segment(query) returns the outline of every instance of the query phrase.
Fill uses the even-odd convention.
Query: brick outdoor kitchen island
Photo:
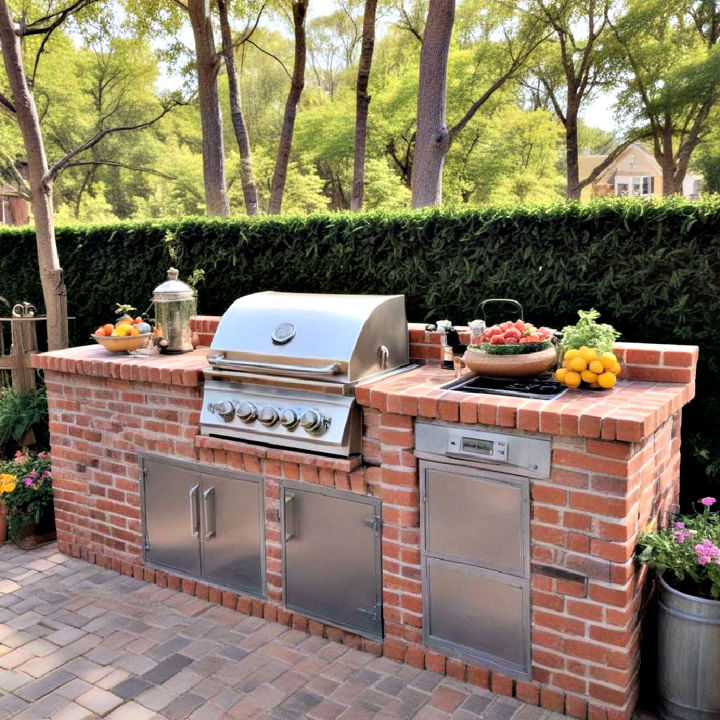
[[[645,574],[633,561],[637,536],[656,519],[662,521],[678,500],[681,408],[693,398],[697,347],[618,344],[617,353],[624,369],[617,387],[601,392],[570,390],[550,401],[449,392],[438,388],[454,378],[453,372],[438,368],[439,335],[410,325],[411,356],[429,363],[423,367],[357,388],[357,400],[363,408],[363,455],[337,459],[198,434],[206,349],[175,356],[112,356],[99,347],[81,347],[35,356],[34,366],[44,370],[49,402],[58,544],[62,552],[153,582],[406,663],[442,673],[579,718],[619,720],[631,717],[637,704],[641,613],[645,598]],[[423,596],[420,475],[416,453],[416,429],[432,421],[443,428],[467,428],[547,441],[552,454],[547,476],[529,481],[529,593],[528,668],[526,673],[505,673],[457,653],[424,643],[423,626],[427,601]],[[247,474],[260,484],[264,521],[261,594],[244,594],[201,578],[144,565],[141,456],[189,462],[211,473]],[[283,548],[280,505],[283,484],[289,481],[296,487],[324,487],[382,501],[381,555],[383,638],[370,639],[290,610],[283,605]],[[194,318],[201,343],[208,345],[218,319]]]

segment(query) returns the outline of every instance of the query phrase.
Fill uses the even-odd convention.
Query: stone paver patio
[[[387,718],[518,720],[547,720],[564,717],[439,675],[380,658],[257,618],[249,617],[178,592],[157,587],[58,553],[54,545],[28,553],[6,544],[0,551],[0,717],[64,720],[105,717],[115,720],[248,718],[290,720],[297,718],[359,720]]]

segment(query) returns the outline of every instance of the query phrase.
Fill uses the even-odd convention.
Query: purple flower
[[[33,483],[33,478],[29,477],[27,477],[24,479],[24,483],[26,487],[30,487]]]
[[[674,538],[676,543],[681,544],[685,542],[691,536],[690,532],[684,529],[680,529],[675,532]]]
[[[703,498],[699,501],[703,506],[708,507],[709,507],[716,503],[716,498],[708,496]]]
[[[29,473],[29,476],[33,478],[33,479],[37,479],[39,477],[39,473],[37,471],[33,471]]]
[[[720,563],[720,549],[709,540],[707,539],[701,543],[697,544],[694,548],[697,558],[698,564],[705,565],[713,562]]]
[[[679,530],[685,528],[685,523],[683,522],[675,522],[674,524],[674,528]]]
[[[42,473],[42,477],[44,478],[48,478],[52,476],[52,473],[49,471],[47,470]]]

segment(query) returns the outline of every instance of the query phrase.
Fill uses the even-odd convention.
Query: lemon
[[[561,368],[555,371],[555,379],[559,382],[564,382],[566,375],[569,371],[565,368]]]
[[[601,355],[599,359],[603,366],[604,370],[609,370],[618,362],[616,356],[610,352],[606,352]]]
[[[568,361],[570,361],[575,358],[579,356],[580,354],[579,350],[575,349],[570,349],[565,352],[564,359]]]
[[[596,374],[601,374],[605,369],[601,362],[598,360],[594,360],[589,363],[588,369],[592,372]]]
[[[606,389],[612,388],[616,384],[617,380],[616,376],[610,372],[604,372],[597,377],[597,381],[600,387]]]
[[[581,356],[576,356],[571,360],[569,365],[570,369],[579,373],[587,368],[587,363]]]
[[[123,323],[116,326],[115,330],[113,331],[113,335],[121,336],[122,337],[130,335],[131,326],[126,323]]]
[[[597,351],[593,349],[586,346],[582,346],[579,351],[580,355],[588,364],[593,361],[597,358]]]
[[[598,376],[596,373],[589,370],[585,370],[581,372],[581,377],[583,381],[589,384],[594,384],[597,380]]]
[[[575,388],[579,387],[582,378],[579,372],[570,371],[565,374],[564,382],[568,387]]]
[[[619,374],[621,370],[621,366],[617,361],[609,371],[615,375]]]

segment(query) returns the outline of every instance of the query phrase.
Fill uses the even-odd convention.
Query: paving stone
[[[206,702],[196,710],[189,716],[190,720],[221,720],[226,717],[225,708],[219,706],[212,703],[208,703]]]
[[[389,695],[395,696],[399,694],[407,685],[404,681],[394,677],[388,676],[376,683],[375,688],[380,691]]]
[[[173,701],[178,695],[161,686],[157,686],[150,689],[138,696],[135,700],[144,706],[155,711],[160,711]]]
[[[170,720],[183,720],[192,714],[192,712],[205,703],[205,699],[197,695],[187,693],[178,697],[163,709],[163,715]]]
[[[33,677],[21,671],[9,671],[5,670],[0,672],[0,690],[7,692],[11,692],[33,680]]]
[[[481,715],[491,703],[493,700],[493,695],[484,696],[472,694],[462,703],[462,709],[475,714],[476,715]]]
[[[483,718],[490,720],[509,720],[514,715],[518,708],[518,706],[510,703],[498,701],[493,701],[483,714]]]
[[[182,649],[191,642],[188,638],[178,635],[158,644],[150,650],[148,651],[148,655],[156,660],[162,660]]]
[[[23,685],[23,687],[15,691],[15,694],[28,701],[33,702],[57,689],[66,683],[74,679],[73,674],[65,670],[57,670],[30,683]]]
[[[141,675],[149,671],[159,663],[150,658],[132,653],[127,653],[117,658],[113,661],[113,665],[122,669],[126,670],[132,674]]]
[[[106,716],[110,720],[148,720],[155,715],[154,711],[148,709],[132,701],[123,704]]]
[[[56,692],[69,700],[73,700],[80,695],[86,692],[92,688],[91,684],[78,678],[75,678],[59,687]]]
[[[54,714],[52,716],[51,720],[84,720],[88,718],[96,718],[97,716],[89,710],[73,702],[71,702]]]
[[[0,698],[0,712],[7,713],[11,716],[13,716],[25,709],[28,704],[27,702],[19,698],[13,694],[8,694]]]
[[[111,688],[112,692],[125,700],[129,700],[134,698],[153,686],[151,682],[138,677],[133,676],[124,680],[118,684]]]
[[[175,653],[159,663],[153,668],[142,675],[143,679],[155,684],[161,684],[165,682],[185,667],[194,661],[190,658],[179,653]]]
[[[108,691],[93,686],[90,690],[76,698],[76,702],[99,715],[104,715],[112,710],[122,703],[122,698]]]
[[[201,680],[201,678],[193,673],[188,671],[181,671],[172,677],[163,684],[163,687],[177,694],[185,693],[194,688]]]

